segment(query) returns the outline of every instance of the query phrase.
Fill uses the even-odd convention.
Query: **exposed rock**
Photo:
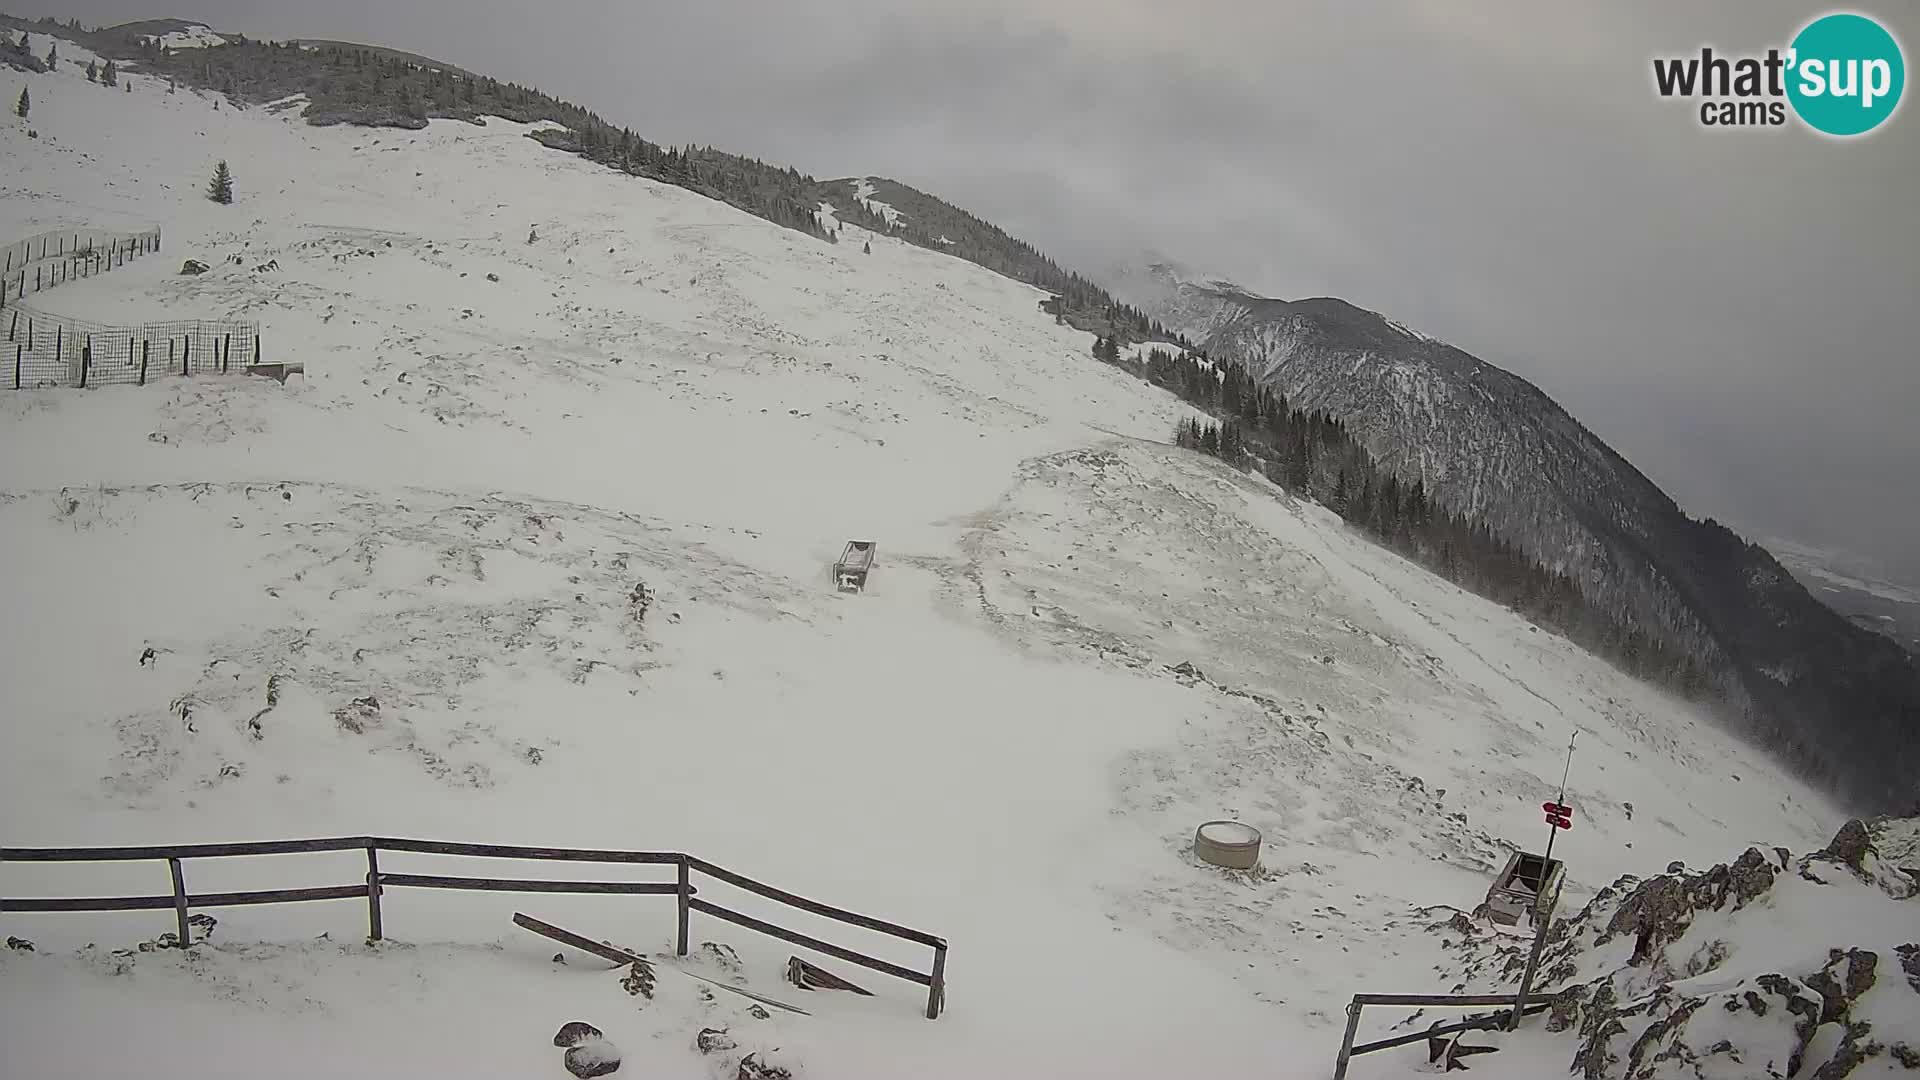
[[[189,259],[184,262],[179,272],[182,275],[199,275],[208,272],[210,268],[206,263],[197,260]]]
[[[1895,952],[1900,958],[1901,966],[1909,985],[1916,993],[1920,993],[1920,944],[1910,943],[1896,947]]]
[[[1190,661],[1184,661],[1167,669],[1178,677],[1200,681],[1205,681],[1207,676]]]
[[[1848,821],[1842,826],[1828,846],[1814,857],[1827,857],[1850,866],[1857,871],[1866,872],[1864,861],[1866,855],[1874,851],[1871,835],[1863,821],[1856,818]]]
[[[8,936],[5,943],[8,949],[16,951],[32,952],[36,949],[31,941],[13,936]]]
[[[1852,1074],[1855,1068],[1867,1060],[1884,1052],[1885,1046],[1869,1040],[1870,1023],[1860,1022],[1848,1025],[1842,1042],[1829,1059],[1813,1075],[1812,1080],[1842,1080]]]
[[[378,725],[380,717],[380,704],[375,696],[370,695],[355,699],[335,710],[333,715],[337,723],[342,729],[357,734],[363,734],[370,727]]]
[[[569,1072],[583,1080],[609,1074],[618,1070],[621,1064],[621,1056],[618,1048],[603,1038],[596,1037],[575,1044],[566,1051],[564,1063]]]
[[[1591,991],[1585,986],[1574,986],[1556,995],[1550,1007],[1546,1026],[1548,1031],[1558,1033],[1574,1027],[1579,1020],[1581,1007]]]
[[[730,1035],[726,1028],[704,1028],[696,1036],[695,1045],[701,1054],[711,1054],[737,1049],[738,1044]]]
[[[603,1038],[603,1033],[596,1027],[583,1021],[573,1021],[562,1025],[553,1039],[553,1045],[560,1047],[571,1047],[590,1040]]]
[[[734,949],[724,944],[711,942],[702,942],[698,951],[702,959],[725,971],[736,974],[742,971],[743,965]]]
[[[792,1074],[790,1070],[776,1065],[767,1064],[759,1060],[758,1054],[748,1054],[740,1063],[735,1080],[791,1080]]]

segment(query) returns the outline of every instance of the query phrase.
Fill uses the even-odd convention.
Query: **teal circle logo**
[[[1838,13],[1824,16],[1806,25],[1792,41],[1788,95],[1793,108],[1803,122],[1820,132],[1835,136],[1854,136],[1873,130],[1894,114],[1903,93],[1905,77],[1903,54],[1892,34],[1874,20],[1858,14]]]

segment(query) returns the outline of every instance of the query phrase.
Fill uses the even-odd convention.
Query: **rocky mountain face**
[[[1557,993],[1546,1027],[1571,1039],[1569,1071],[1588,1080],[1690,1078],[1709,1076],[1804,1077],[1832,1080],[1855,1075],[1898,1075],[1920,1064],[1920,945],[1914,942],[1920,871],[1911,864],[1920,818],[1848,821],[1825,849],[1796,857],[1781,849],[1751,848],[1731,863],[1696,872],[1679,863],[1650,878],[1622,877],[1549,931],[1536,988]],[[1459,958],[1458,987],[1493,992],[1516,986],[1529,951],[1527,939],[1494,933],[1462,914],[1434,927]]]
[[[1339,299],[1273,300],[1226,283],[1182,281],[1165,268],[1124,285],[1128,297],[1217,360],[1236,362],[1294,404],[1339,418],[1374,458],[1408,480],[1419,478],[1439,503],[1479,519],[1543,564],[1573,576],[1594,604],[1704,664],[1713,675],[1715,695],[1743,730],[1852,802],[1875,810],[1908,810],[1917,796],[1912,777],[1920,773],[1920,665],[1893,641],[1861,629],[1813,598],[1769,553],[1714,522],[1690,519],[1664,492],[1533,384],[1449,345]]]

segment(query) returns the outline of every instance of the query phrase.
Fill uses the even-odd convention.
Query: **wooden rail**
[[[1360,1044],[1354,1044],[1362,1011],[1367,1006],[1429,1006],[1452,1007],[1495,1006],[1509,1009],[1516,1004],[1516,996],[1512,993],[1491,995],[1370,994],[1355,994],[1347,1008],[1347,1023],[1333,1074],[1333,1080],[1345,1080],[1351,1057],[1467,1030],[1505,1028],[1508,1017],[1503,1015],[1449,1025]],[[1540,993],[1527,995],[1524,1003],[1526,1015],[1536,1013],[1548,1007],[1557,995]]]
[[[782,890],[684,853],[470,844],[385,837],[343,837],[300,840],[182,845],[79,848],[0,848],[0,862],[83,862],[166,861],[173,887],[169,895],[120,897],[0,898],[0,912],[85,912],[174,909],[179,946],[191,946],[190,910],[199,908],[364,898],[368,904],[368,938],[379,941],[383,935],[382,893],[389,887],[508,892],[674,896],[677,901],[676,956],[688,956],[690,914],[695,911],[928,988],[926,1018],[937,1019],[944,1009],[946,940],[905,926],[838,908]],[[185,885],[183,860],[364,850],[368,869],[363,883],[330,887],[190,894]],[[694,872],[796,909],[934,949],[932,970],[924,973],[765,921],[699,898],[692,876]],[[486,858],[674,866],[677,878],[672,883],[492,878],[385,872],[378,867],[380,851]]]

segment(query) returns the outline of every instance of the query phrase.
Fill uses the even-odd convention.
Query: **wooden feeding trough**
[[[860,592],[864,590],[876,555],[876,543],[871,541],[848,541],[840,558],[833,566],[833,577],[838,590],[844,592]]]
[[[1556,897],[1563,882],[1565,870],[1563,861],[1536,854],[1515,851],[1489,890],[1484,907],[1489,918],[1502,925],[1513,926],[1525,918],[1531,926],[1536,921],[1544,898]]]

